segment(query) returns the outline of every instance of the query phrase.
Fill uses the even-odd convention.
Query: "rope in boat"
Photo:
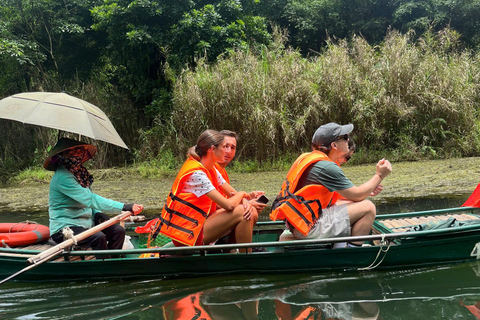
[[[9,249],[10,247],[3,238],[2,241],[2,246],[5,248]]]
[[[368,266],[367,267],[359,268],[356,270],[362,271],[367,270],[371,270],[379,266],[383,261],[386,256],[386,255],[390,248],[392,242],[388,240],[388,245],[385,250],[383,246],[387,245],[387,241],[385,239],[385,234],[382,234],[382,238],[380,242],[379,250],[376,257],[372,263]],[[379,257],[382,252],[384,253],[382,259],[377,263],[376,263]]]
[[[64,237],[64,240],[72,239],[74,245],[77,245],[77,242],[74,236],[74,232],[68,227],[66,227],[62,229],[62,233]]]
[[[34,221],[33,221],[25,220],[27,221],[19,222],[17,223],[12,225],[9,229],[9,232],[7,233],[12,233],[13,227],[14,229],[17,225],[21,225],[24,224],[15,232],[22,232],[23,228],[25,228],[27,225],[34,224],[37,226],[38,226],[38,223]],[[36,226],[34,230],[37,228]]]

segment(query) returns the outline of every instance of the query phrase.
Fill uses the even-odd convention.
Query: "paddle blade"
[[[480,207],[480,183],[473,192],[462,206],[463,207]]]

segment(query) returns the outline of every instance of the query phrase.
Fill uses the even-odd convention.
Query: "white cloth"
[[[199,197],[200,197],[215,189],[214,185],[212,183],[205,172],[198,170],[199,171],[194,171],[191,175],[187,177],[184,183],[183,188],[180,192],[192,193]],[[215,172],[216,172],[219,185],[223,185],[226,182],[215,167]]]
[[[306,237],[297,230],[293,230],[293,234],[296,238],[301,240],[305,239],[306,240],[349,236],[351,235],[351,228],[347,205],[343,204],[344,205],[335,205],[325,209],[324,208],[320,217],[307,235]]]

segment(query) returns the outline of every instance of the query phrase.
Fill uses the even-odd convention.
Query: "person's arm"
[[[229,183],[225,182],[220,187],[222,190],[229,198],[236,193],[236,191]]]
[[[113,200],[102,197],[94,193],[88,188],[83,188],[76,180],[73,176],[65,176],[62,180],[57,186],[58,190],[67,196],[81,204],[87,207],[92,209],[96,212],[100,211],[105,212],[118,212],[122,211],[124,204]]]
[[[251,197],[246,193],[242,191],[238,192],[237,192],[229,198],[228,199],[223,196],[218,190],[215,189],[205,194],[219,206],[224,209],[228,211],[233,211],[242,201],[245,197],[248,201]]]
[[[339,194],[347,199],[354,201],[362,201],[373,193],[377,188],[385,177],[391,173],[392,169],[391,163],[387,160],[383,159],[377,163],[376,172],[371,179],[359,186],[354,186],[350,188],[342,190],[336,190]]]
[[[246,198],[241,199],[245,210],[244,215],[245,219],[249,220],[252,216],[254,214],[254,210],[257,210],[258,213],[266,207],[266,205],[259,203],[256,202],[254,198],[257,198],[265,192],[261,191],[253,191],[248,194],[249,195],[251,200],[250,201],[242,200]],[[230,196],[229,198],[237,193],[237,191],[230,185],[226,182],[225,181],[220,187],[224,193]]]
[[[92,208],[92,216],[95,216],[97,213],[110,212],[131,211],[136,215],[143,211],[143,205],[133,204],[125,204],[109,199],[100,196],[94,193],[88,188],[83,188],[76,180],[73,176],[65,176],[57,186],[58,190],[67,196],[88,208]],[[102,219],[106,220],[107,216],[103,216]]]

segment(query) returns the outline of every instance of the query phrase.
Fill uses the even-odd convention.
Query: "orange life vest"
[[[227,183],[230,184],[230,181],[227,173],[225,169],[226,168],[221,167],[218,163],[215,163],[215,167]],[[229,198],[224,192],[222,189],[217,190],[226,198]]]
[[[182,299],[170,301],[164,304],[162,307],[164,319],[171,320],[195,320],[193,319],[211,320],[212,319],[200,304],[200,293],[195,293],[197,294],[192,294]]]
[[[215,211],[216,205],[206,194],[199,197],[192,193],[182,192],[185,179],[189,177],[194,171],[201,171],[207,174],[209,179],[217,190],[219,189],[217,176],[215,169],[208,170],[198,161],[190,157],[183,165],[174,182],[171,191],[163,208],[159,222],[155,234],[159,232],[179,242],[192,247],[196,242],[203,229],[203,226],[208,215]]]
[[[316,150],[310,153],[305,153],[299,156],[290,169],[279,194],[272,205],[272,210],[270,217],[272,220],[287,219],[289,223],[305,236],[310,230],[321,214],[323,208],[325,208],[333,204],[337,201],[337,197],[325,187],[321,185],[308,185],[295,192],[297,185],[305,170],[318,161],[332,161],[327,155],[322,152]]]

